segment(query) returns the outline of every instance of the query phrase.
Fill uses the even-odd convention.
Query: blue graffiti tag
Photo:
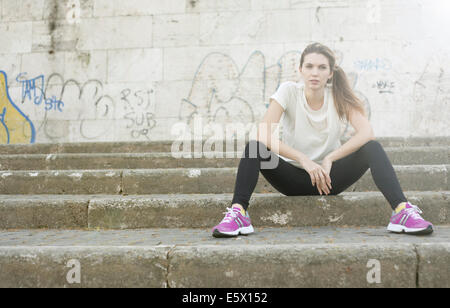
[[[25,77],[27,73],[21,73],[16,78],[17,82],[21,83],[22,87],[22,103],[24,103],[26,99],[33,100],[35,105],[39,105],[42,103],[44,95],[43,94],[45,80],[44,82],[44,76],[42,75],[32,79],[20,79]]]
[[[45,102],[45,110],[48,111],[53,110],[61,112],[63,111],[62,108],[64,107],[64,103],[61,101],[57,100],[55,96],[52,96],[52,98],[46,99]]]
[[[16,77],[17,82],[21,83],[22,87],[22,103],[24,103],[26,99],[33,101],[35,105],[39,106],[44,102],[46,111],[56,111],[63,112],[64,103],[61,101],[56,99],[56,97],[46,98],[44,94],[45,79],[44,75],[41,75],[32,79],[26,79],[27,73],[21,73]]]
[[[372,70],[390,70],[392,67],[392,63],[387,59],[383,59],[378,58],[374,59],[367,59],[359,60],[354,62],[355,67],[359,70],[363,70],[367,71]]]

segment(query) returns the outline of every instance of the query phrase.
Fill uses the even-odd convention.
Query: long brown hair
[[[336,109],[341,120],[348,120],[350,111],[353,108],[361,112],[365,116],[367,117],[363,103],[354,93],[350,85],[347,77],[343,69],[336,65],[336,57],[333,51],[325,45],[318,43],[313,43],[306,47],[301,56],[300,63],[300,67],[302,67],[305,56],[311,53],[316,53],[324,55],[329,60],[330,69],[334,71],[333,76],[327,83],[332,83],[332,92]]]

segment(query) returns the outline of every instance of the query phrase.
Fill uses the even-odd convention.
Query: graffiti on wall
[[[115,132],[111,129],[114,120],[116,108],[116,101],[121,102],[124,113],[121,119],[125,120],[130,139],[139,140],[150,140],[151,132],[157,123],[155,119],[155,102],[153,89],[137,90],[123,89],[117,97],[111,96],[105,91],[105,87],[101,80],[92,79],[83,83],[73,79],[65,80],[63,76],[57,73],[52,74],[46,79],[44,75],[29,78],[26,73],[21,73],[15,78],[21,89],[21,104],[30,107],[29,103],[35,108],[36,114],[42,116],[37,132],[43,134],[45,138],[55,142],[66,138],[68,133],[75,134],[75,138],[83,140],[89,140],[104,139]],[[74,125],[79,126],[74,130]]]
[[[157,127],[155,94],[153,89],[139,85],[115,89],[113,96],[110,87],[99,80],[93,79],[83,82],[72,79],[66,80],[61,74],[30,76],[26,73],[19,74],[15,79],[19,87],[15,99],[11,99],[8,90],[8,82],[6,72],[0,72],[0,143],[6,144],[35,142],[37,134],[42,134],[42,139],[56,142],[68,139],[69,134],[75,140],[105,140],[109,137],[116,139],[112,127],[120,123],[120,137],[135,140],[152,140],[152,131]],[[268,106],[268,97],[273,94],[281,83],[288,80],[299,81],[298,67],[301,51],[291,51],[284,54],[273,65],[267,65],[266,56],[261,51],[254,51],[240,68],[229,54],[216,52],[208,54],[200,62],[195,72],[189,91],[181,103],[177,117],[191,125],[195,115],[199,115],[210,124],[216,123],[223,124],[234,122],[253,123],[262,117]],[[450,101],[450,77],[441,65],[449,60],[447,55],[437,55],[428,61],[412,86],[413,105],[410,109],[418,130],[425,133],[435,131],[439,125],[443,125],[442,130],[446,129],[440,116],[448,118],[446,114],[436,114],[435,109],[447,112]],[[364,102],[370,119],[371,110],[368,98],[357,87],[366,84],[366,90],[371,88],[392,99],[392,94],[399,94],[404,87],[398,76],[394,76],[395,69],[389,59],[375,57],[371,59],[362,59],[352,62],[354,71],[346,71],[348,79],[356,95]],[[364,73],[368,76],[374,72],[382,72],[376,79],[364,79]],[[343,62],[343,52],[335,51],[338,56],[338,64]],[[347,123],[344,134],[351,129]],[[35,112],[29,112],[29,106],[33,106]],[[24,110],[33,115],[31,120]]]
[[[44,79],[44,75],[39,76],[31,79],[27,79],[27,73],[21,73],[16,77],[16,81],[21,84],[22,92],[21,90],[22,96],[22,105],[27,99],[34,102],[34,104],[39,105],[43,102],[43,92],[45,80]]]
[[[390,60],[385,58],[376,58],[374,59],[361,59],[354,62],[354,65],[357,70],[364,71],[387,71],[392,69],[392,64]]]
[[[217,123],[221,124],[232,123],[252,123],[262,116],[268,106],[266,98],[274,92],[281,82],[288,80],[297,80],[298,76],[296,72],[296,62],[301,54],[296,51],[286,53],[274,65],[266,66],[265,55],[260,51],[254,51],[241,70],[233,59],[227,54],[216,52],[206,55],[199,65],[194,75],[191,88],[187,97],[182,100],[179,112],[179,120],[187,120],[187,124],[191,126],[193,117],[198,115],[207,120],[208,124]]]
[[[27,101],[31,101],[34,105],[38,106],[43,105],[46,111],[56,111],[63,112],[64,103],[53,96],[49,98],[45,98],[44,91],[45,84],[44,75],[39,76],[31,79],[26,78],[27,73],[22,73],[17,76],[16,80],[20,85],[21,83],[22,93],[21,101],[23,105]]]
[[[33,133],[24,134],[34,140],[37,131],[44,139],[56,142],[67,139],[68,135],[77,140],[104,140],[114,134],[115,120],[123,120],[119,132],[127,131],[131,140],[151,140],[151,132],[157,125],[154,94],[154,89],[124,88],[115,96],[110,95],[102,81],[92,79],[85,82],[80,82],[74,79],[65,80],[63,76],[57,73],[51,74],[47,79],[44,75],[30,76],[22,72],[16,79],[21,89],[20,102],[28,107],[32,105],[38,118],[34,120],[40,124],[37,130],[32,129]],[[298,71],[298,63],[301,55],[301,51],[291,51],[282,55],[275,64],[267,66],[265,55],[259,51],[254,51],[241,69],[229,55],[217,52],[206,55],[196,70],[189,93],[180,106],[178,117],[190,125],[194,116],[199,115],[210,123],[226,124],[234,122],[243,123],[253,123],[262,117],[268,106],[268,97],[273,94],[281,83],[288,80],[301,81]],[[370,105],[368,99],[357,90],[358,73],[349,71],[347,75],[356,95],[362,99],[370,116]],[[376,85],[380,91],[392,91],[393,82],[381,81]],[[343,59],[342,52],[336,51],[339,64]],[[0,112],[0,119],[5,119],[8,114]],[[5,81],[4,91],[6,94],[7,88]],[[120,110],[120,115],[114,114]]]
[[[395,82],[390,81],[386,80],[378,80],[374,85],[373,83],[372,88],[376,88],[377,89],[379,94],[390,93],[388,94],[393,94],[394,92],[395,86]]]
[[[103,90],[104,84],[99,80],[89,80],[83,83],[73,79],[65,80],[62,75],[56,73],[49,76],[44,91],[44,98],[49,97],[56,101],[64,102],[67,112],[71,117],[67,120],[78,121],[75,133],[79,134],[82,139],[91,140],[97,139],[105,135],[110,131],[114,113],[114,100],[107,94]],[[60,117],[53,117],[46,109],[43,124],[43,131],[47,138],[54,140],[62,139],[67,133],[67,129],[62,129],[58,128]]]
[[[33,143],[35,142],[36,134],[35,128],[31,120],[20,109],[12,100],[8,92],[8,84],[6,72],[0,71],[0,144],[14,144]]]
[[[130,132],[132,139],[138,139],[143,137],[150,141],[151,134],[150,133],[156,125],[155,114],[155,102],[153,98],[154,90],[140,90],[134,91],[128,88],[121,91],[120,101],[122,102],[125,113],[124,117],[127,121],[126,127]]]

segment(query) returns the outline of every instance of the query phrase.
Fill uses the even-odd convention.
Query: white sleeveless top
[[[341,135],[342,122],[339,118],[334,102],[330,86],[325,86],[324,103],[320,110],[316,111],[310,108],[307,102],[304,89],[304,84],[289,81],[281,84],[276,92],[270,98],[275,100],[282,106],[285,111],[280,122],[282,128],[281,132],[282,134],[281,141],[295,149],[305,154],[308,158],[317,163],[321,164],[326,155],[340,147],[341,145],[340,139]],[[278,155],[282,158],[297,167],[302,168],[299,163],[291,159]]]

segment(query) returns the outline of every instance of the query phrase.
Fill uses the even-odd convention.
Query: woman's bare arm
[[[276,130],[279,125],[279,121],[284,111],[281,105],[275,100],[271,98],[269,107],[264,116],[261,122],[259,123],[258,128],[257,140],[263,143],[273,152],[301,163],[306,157],[306,155],[282,142],[279,140],[279,136],[273,136],[273,132]]]
[[[335,161],[344,157],[345,157],[361,148],[366,143],[371,140],[375,140],[374,132],[368,119],[362,114],[356,110],[352,110],[349,117],[349,121],[355,130],[356,131],[355,135],[339,148],[332,152],[327,155],[327,158],[331,159],[331,161]]]

